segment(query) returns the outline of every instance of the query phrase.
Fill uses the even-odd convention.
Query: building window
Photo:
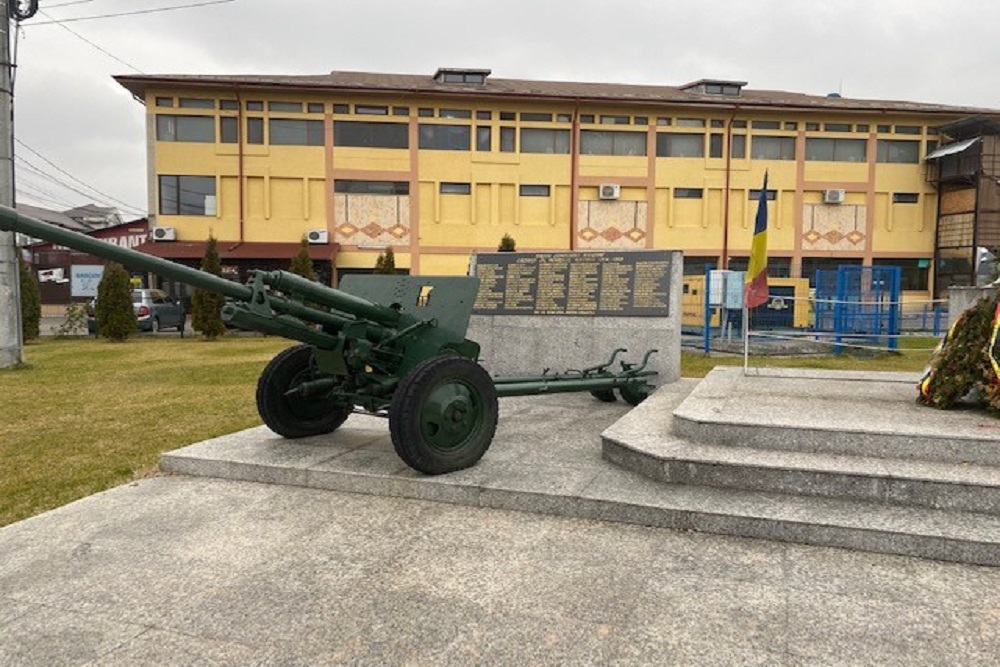
[[[500,120],[505,121],[512,121],[516,120],[516,115],[514,112],[506,111],[500,111],[499,116]]]
[[[761,193],[761,189],[750,189],[748,196],[749,200],[754,201],[758,201],[760,197]],[[766,197],[767,201],[772,201],[776,200],[777,191],[772,189],[768,189],[766,193]]]
[[[282,112],[284,113],[291,112],[302,113],[302,103],[298,102],[272,101],[268,102],[269,112]]]
[[[307,112],[316,114],[325,113],[325,105],[322,103],[314,103],[312,102],[307,104]]]
[[[255,144],[259,145],[264,143],[264,131],[263,118],[247,118],[247,138],[246,140],[248,144]]]
[[[921,135],[921,126],[899,125],[895,125],[895,133],[900,134]]]
[[[785,122],[783,126],[784,130],[794,131],[798,129],[798,122]]]
[[[216,178],[212,176],[193,176],[159,175],[159,212],[163,215],[192,215],[207,216],[216,214]]]
[[[263,101],[246,101],[246,111],[264,111],[264,105]]]
[[[893,193],[893,203],[904,204],[915,204],[919,203],[919,193],[901,193]]]
[[[515,128],[511,127],[500,127],[500,152],[516,152],[516,137]]]
[[[556,121],[560,123],[568,123],[572,122],[572,114],[557,114]]]
[[[678,118],[675,124],[679,127],[704,127],[705,123],[704,119],[688,118]]]
[[[155,97],[155,105],[159,107],[174,107],[174,99],[171,97]]]
[[[491,133],[492,128],[489,126],[478,126],[476,129],[476,151],[487,152],[491,150]]]
[[[753,136],[751,146],[751,158],[765,160],[795,160],[795,145],[796,141],[794,137],[770,136]]]
[[[690,256],[685,254],[683,258],[683,275],[688,276],[704,276],[709,264],[714,268],[718,268],[718,257],[714,256]]]
[[[815,257],[803,257],[801,261],[801,277],[809,280],[810,287],[816,287],[815,280],[817,271],[836,271],[840,265],[861,266],[863,261],[859,258]]]
[[[630,124],[630,116],[612,115],[601,115],[600,120],[600,124],[621,125],[626,125]]]
[[[824,123],[824,131],[829,132],[851,132],[851,124],[833,123]]]
[[[873,267],[882,266],[897,266],[901,268],[900,289],[906,291],[928,291],[929,283],[928,279],[931,262],[928,258],[921,259],[917,258],[877,258],[872,261]]]
[[[524,153],[569,154],[570,136],[569,130],[565,130],[530,128],[521,128],[521,146],[520,151]]]
[[[739,119],[735,119],[731,121],[731,128],[744,129],[748,128],[748,122],[745,120]]]
[[[819,131],[820,127],[819,123],[813,122],[807,122],[805,125],[805,131]]]
[[[177,105],[181,108],[214,109],[215,107],[215,99],[190,98],[180,98]]]
[[[584,124],[593,124],[595,121],[595,116],[591,114],[584,114],[580,116],[580,122]]]
[[[268,122],[269,136],[269,144],[276,145],[324,146],[324,124],[322,120],[307,120],[272,118]]]
[[[920,143],[915,141],[878,139],[877,144],[877,162],[882,163],[910,163],[915,164],[919,163],[919,157]]]
[[[552,114],[548,113],[522,112],[520,118],[522,122],[552,122]]]
[[[394,106],[392,110],[392,115],[397,116],[409,116],[410,111],[409,107],[405,106]]]
[[[211,143],[215,141],[215,119],[211,116],[184,116],[157,114],[156,119],[156,126],[157,140],[161,141],[182,142],[206,142]]]
[[[442,182],[440,185],[440,194],[445,194],[468,195],[471,193],[471,183],[449,182]]]
[[[237,100],[227,100],[223,99],[225,100],[220,100],[220,109],[225,110],[239,110],[239,104]]]
[[[334,192],[340,194],[397,195],[409,195],[409,182],[403,181],[379,181],[357,180],[335,180],[334,185]]]
[[[731,151],[733,159],[745,159],[746,155],[746,135],[739,134],[735,135],[732,135],[732,142]]]
[[[760,130],[780,130],[780,122],[776,121],[754,120],[751,125],[753,129]]]
[[[810,161],[864,162],[865,162],[867,141],[862,139],[807,138],[805,160]]]
[[[334,146],[353,147],[403,149],[408,148],[409,131],[406,123],[392,123],[349,121],[334,121]]]
[[[492,112],[488,110],[477,110],[476,113],[476,120],[492,120]]]
[[[646,134],[641,132],[611,131],[603,131],[585,130],[580,132],[580,153],[588,155],[646,156]]]
[[[674,188],[674,199],[703,199],[703,188]]]
[[[426,150],[453,150],[466,151],[470,150],[471,130],[470,126],[452,125],[419,124],[419,148]]]
[[[334,104],[332,108],[334,114],[349,114],[350,112],[349,105],[345,104]]]
[[[669,126],[671,123],[671,119],[668,117],[657,117],[656,122],[656,126]]]
[[[434,108],[418,108],[418,117],[434,117]]]
[[[709,136],[709,158],[719,158],[723,157],[723,134],[714,133]]]
[[[656,138],[656,156],[663,157],[704,158],[704,134],[687,134],[659,133]]]
[[[520,196],[525,197],[550,197],[550,185],[537,185],[531,184],[529,185],[520,185],[519,190]]]
[[[384,116],[388,115],[388,107],[383,105],[366,105],[356,104],[354,107],[354,113],[358,115],[373,115]]]
[[[870,130],[870,126],[867,124],[857,124],[855,127],[855,131],[859,133],[868,133]]]
[[[439,110],[439,118],[458,119],[470,119],[472,115],[470,110],[458,109],[447,109],[443,108]]]
[[[891,131],[891,127],[890,125],[880,124],[881,125],[877,125],[877,132],[880,133],[890,133]]]
[[[221,143],[238,143],[238,125],[239,119],[236,117],[221,117],[219,120],[219,135]]]
[[[776,278],[785,278],[790,277],[791,257],[785,257],[767,256],[767,273],[769,277]],[[728,269],[734,271],[747,271],[749,263],[749,257],[743,256],[735,256],[728,259]]]

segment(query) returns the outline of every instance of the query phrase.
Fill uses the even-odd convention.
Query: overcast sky
[[[74,18],[197,3],[203,0],[40,0],[38,15],[22,23],[17,49],[15,150],[20,202],[61,209],[89,202],[120,206],[113,198],[130,205],[125,217],[144,215],[146,202],[144,108],[111,78],[114,74],[320,74],[336,69],[432,75],[437,67],[487,67],[495,77],[677,85],[701,78],[743,79],[751,88],[821,94],[838,91],[846,97],[932,102],[1000,109],[995,63],[1000,62],[1000,1],[966,0],[960,4],[938,0],[634,0],[363,0],[243,0],[167,12],[70,22]],[[61,186],[57,181],[91,192],[65,173],[105,194],[86,196]]]

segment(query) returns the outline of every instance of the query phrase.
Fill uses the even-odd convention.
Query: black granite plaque
[[[663,317],[669,315],[671,251],[605,251],[599,252],[520,253],[495,253],[477,254],[475,260],[476,274],[480,279],[480,286],[473,312],[477,314],[498,315],[557,315],[643,317]]]

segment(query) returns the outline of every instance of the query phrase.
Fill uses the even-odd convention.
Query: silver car
[[[154,289],[139,289],[131,291],[133,306],[139,330],[155,332],[165,329],[175,329],[183,335],[186,321],[186,317],[182,304],[162,290]],[[96,304],[96,299],[88,308],[88,329],[91,334],[97,334],[97,326],[94,308]]]

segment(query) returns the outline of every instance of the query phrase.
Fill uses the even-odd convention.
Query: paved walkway
[[[994,665],[1000,652],[1000,569],[489,508],[289,486],[170,475],[126,485],[0,530],[0,665],[586,665],[756,664],[777,665]],[[548,434],[579,439],[578,465],[601,455],[597,434],[625,409],[554,396],[534,412],[506,411],[516,422],[504,427],[492,453],[501,458]],[[376,465],[379,453],[360,448],[357,455]]]

